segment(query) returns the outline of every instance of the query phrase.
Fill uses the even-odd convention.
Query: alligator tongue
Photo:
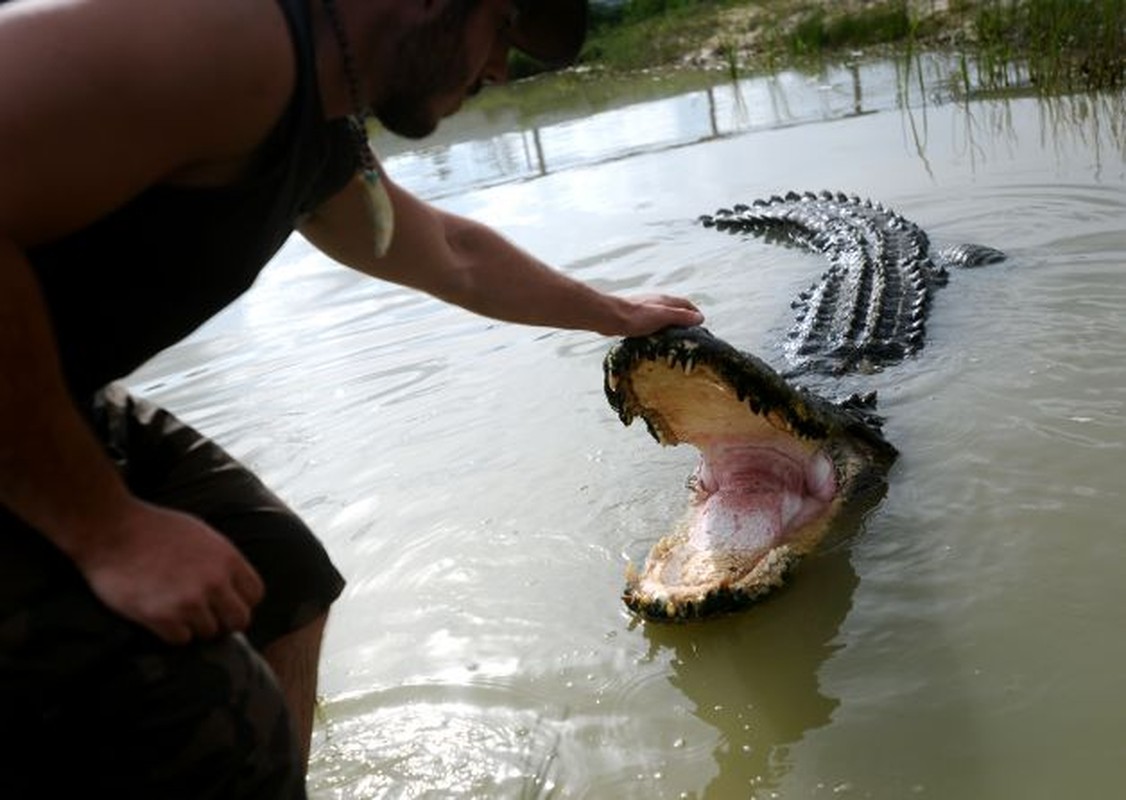
[[[728,552],[765,550],[775,546],[783,539],[787,518],[792,519],[802,505],[802,499],[792,492],[776,493],[743,494],[727,491],[713,493],[697,506],[688,533],[688,540],[696,549]]]
[[[784,542],[787,534],[797,530],[825,510],[836,492],[832,465],[824,454],[805,452],[782,443],[752,445],[725,437],[709,438],[694,443],[701,452],[701,462],[692,481],[697,494],[689,522],[687,541],[697,549],[729,552],[766,551]]]

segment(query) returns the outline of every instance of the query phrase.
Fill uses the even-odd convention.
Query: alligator
[[[626,426],[640,416],[652,437],[665,446],[688,442],[700,451],[701,461],[689,481],[692,498],[684,521],[652,547],[641,570],[628,566],[623,601],[645,619],[679,621],[704,618],[744,609],[783,585],[796,564],[821,542],[834,523],[866,511],[883,496],[898,451],[884,436],[873,392],[833,401],[800,384],[804,376],[840,376],[846,373],[882,369],[917,353],[924,345],[924,326],[934,290],[948,282],[949,268],[979,266],[1005,258],[998,250],[974,244],[932,251],[925,231],[884,206],[840,193],[822,192],[770,197],[699,218],[703,225],[732,233],[755,235],[822,255],[830,262],[827,272],[795,301],[796,320],[782,349],[787,363],[781,371],[702,328],[668,328],[649,336],[622,338],[604,358],[604,389],[611,406]]]

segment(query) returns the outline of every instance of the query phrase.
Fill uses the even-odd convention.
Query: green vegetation
[[[769,72],[781,67],[852,55],[855,51],[896,53],[908,56],[926,49],[941,49],[961,55],[967,76],[972,68],[987,88],[1008,89],[1031,85],[1044,92],[1123,88],[1126,68],[1126,0],[951,0],[947,3],[922,0],[627,0],[593,6],[591,33],[580,62],[590,69],[629,72],[645,69],[688,66],[722,69],[734,76],[740,72]],[[526,74],[531,66],[516,62],[513,74]]]
[[[898,2],[883,6],[878,6],[860,13],[852,14],[846,13],[831,18],[822,7],[802,17],[787,38],[788,49],[794,54],[799,56],[905,40],[911,32],[912,26],[906,3]]]
[[[628,71],[676,63],[693,44],[704,40],[721,28],[719,14],[722,9],[743,3],[702,0],[627,0],[618,11],[593,15],[591,34],[583,54],[583,62],[621,71]]]
[[[1123,88],[1126,80],[1126,0],[1030,0],[1023,2],[981,2],[970,11],[975,40],[968,50],[975,59],[980,73],[988,83],[1002,89],[1013,81],[1030,83],[1045,90],[1110,89]],[[1016,74],[1008,67],[1014,64],[1019,68]]]

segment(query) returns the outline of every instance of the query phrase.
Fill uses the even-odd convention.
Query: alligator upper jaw
[[[663,444],[690,443],[701,452],[701,463],[690,483],[694,496],[683,522],[653,547],[640,574],[631,567],[623,600],[630,608],[648,618],[681,620],[741,609],[779,585],[793,563],[818,543],[844,503],[864,484],[881,480],[896,451],[881,436],[871,415],[836,405],[789,385],[765,363],[724,343],[701,328],[667,330],[653,336],[624,340],[612,349],[605,362],[607,398],[625,423],[642,416],[653,436]]]

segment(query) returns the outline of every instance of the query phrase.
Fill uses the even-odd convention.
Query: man
[[[583,40],[586,10],[581,0],[0,0],[0,714],[0,796],[108,795],[115,797],[303,797],[322,626],[343,582],[316,539],[263,485],[210,441],[113,383],[237,297],[295,228],[335,260],[378,278],[407,285],[500,320],[628,335],[702,321],[691,302],[672,297],[617,298],[570,280],[477,223],[434,209],[382,176],[349,119],[368,111],[395,134],[423,137],[484,84],[504,81],[510,46],[555,65],[573,59]]]

